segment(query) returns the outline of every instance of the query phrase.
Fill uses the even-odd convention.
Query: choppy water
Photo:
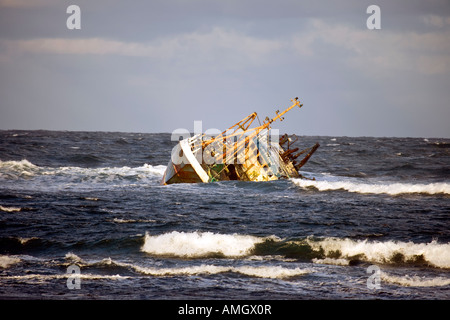
[[[31,131],[0,131],[0,299],[324,299],[450,299],[450,139],[316,137],[300,137],[298,145],[304,148],[320,141],[321,146],[303,169],[304,176],[315,177],[316,181],[295,179],[270,182],[224,182],[208,184],[184,184],[161,186],[160,182],[174,145],[169,134]],[[79,274],[70,272],[79,267]]]

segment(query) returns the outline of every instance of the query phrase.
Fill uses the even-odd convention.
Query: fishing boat
[[[253,181],[268,181],[280,179],[299,178],[303,177],[299,172],[319,146],[319,143],[300,151],[298,147],[292,148],[298,138],[285,134],[280,137],[271,127],[272,123],[278,120],[284,120],[283,115],[294,108],[303,106],[297,98],[291,99],[292,105],[282,112],[276,111],[276,116],[271,119],[267,116],[263,124],[253,127],[251,126],[258,117],[256,111],[224,131],[214,136],[203,133],[198,133],[191,137],[179,141],[172,151],[171,157],[163,177],[161,184],[166,185],[176,183],[207,183],[230,180]],[[297,161],[301,155],[301,160]]]

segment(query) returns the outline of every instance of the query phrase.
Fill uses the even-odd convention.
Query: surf
[[[219,265],[204,263],[197,265],[167,267],[155,266],[144,266],[132,263],[123,262],[109,258],[98,261],[87,262],[78,256],[70,252],[66,256],[66,260],[71,263],[75,263],[84,267],[100,267],[104,266],[109,267],[116,271],[118,267],[124,270],[132,270],[143,275],[159,277],[186,276],[200,275],[204,274],[213,275],[227,273],[234,273],[250,277],[276,279],[284,279],[303,275],[314,272],[313,269],[296,267],[291,268],[282,266],[267,266],[261,265],[255,266],[249,265],[233,266]]]
[[[183,257],[188,258],[199,258],[211,256],[238,257],[248,256],[255,245],[264,241],[264,239],[249,235],[229,234],[218,234],[210,232],[183,232],[173,231],[173,232],[157,235],[146,234],[142,251],[154,255]]]
[[[142,252],[155,256],[166,256],[185,259],[195,259],[212,257],[223,258],[249,259],[254,256],[266,256],[287,258],[324,264],[349,265],[356,261],[394,265],[398,264],[427,265],[437,268],[450,269],[450,243],[439,243],[434,240],[428,243],[419,243],[389,240],[381,241],[356,240],[348,238],[340,238],[328,237],[324,238],[306,237],[302,239],[282,239],[274,235],[263,237],[259,237],[251,235],[233,234],[221,234],[209,232],[183,232],[173,231],[168,233],[157,235],[146,234],[141,248]]]
[[[164,165],[151,165],[146,163],[141,166],[135,167],[124,166],[122,167],[99,167],[91,168],[72,166],[52,167],[40,166],[36,165],[25,159],[18,161],[0,161],[0,181],[3,181],[5,187],[9,182],[15,189],[19,183],[24,183],[24,189],[43,190],[78,189],[92,189],[106,187],[117,187],[133,185],[139,185],[154,184],[160,180],[166,168]],[[2,211],[9,210],[6,208]]]
[[[328,258],[343,259],[350,261],[355,259],[372,263],[389,264],[427,264],[433,267],[446,269],[450,268],[450,243],[439,243],[434,240],[428,243],[419,243],[389,240],[382,241],[355,240],[347,238],[334,238],[330,237],[325,239],[315,240],[309,237],[306,241],[314,251],[323,252],[324,257]]]
[[[450,194],[450,183],[443,182],[429,183],[390,182],[376,181],[370,182],[363,179],[349,179],[334,177],[330,177],[326,178],[320,178],[316,180],[298,179],[290,179],[297,186],[304,189],[312,188],[321,191],[333,191],[342,190],[353,193],[368,194],[385,194],[394,196],[404,194],[427,194],[431,195],[442,194],[446,195]]]

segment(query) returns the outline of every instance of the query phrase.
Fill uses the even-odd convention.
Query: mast
[[[266,129],[270,124],[278,119],[281,119],[281,121],[283,120],[282,116],[296,106],[299,106],[300,109],[303,105],[298,101],[298,97],[295,98],[290,100],[294,103],[292,105],[282,112],[280,114],[277,110],[277,117],[276,115],[273,119],[269,119],[267,118],[265,119],[269,121],[263,125]]]
[[[237,139],[240,140],[233,145],[235,146],[227,146],[234,149],[234,152],[229,154],[219,153],[214,156],[216,160],[222,157],[226,164],[226,158],[230,156],[232,157],[236,156],[241,149],[245,147],[249,140],[258,135],[261,131],[265,129],[270,128],[271,123],[279,119],[281,121],[283,120],[282,116],[292,109],[298,105],[300,109],[303,106],[298,99],[298,97],[290,100],[294,103],[292,105],[282,112],[276,111],[277,115],[273,119],[266,118],[267,122],[260,126],[248,129],[250,125],[256,117],[257,113],[253,113],[226,130],[216,137],[203,142],[203,149],[215,140],[222,139],[223,146],[225,146],[227,139],[236,136],[241,136],[246,134],[245,139]],[[234,127],[238,127],[234,131],[234,132],[225,136],[224,135],[226,132]],[[239,127],[242,131],[238,132]]]

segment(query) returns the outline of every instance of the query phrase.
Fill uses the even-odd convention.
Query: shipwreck
[[[273,122],[284,119],[283,115],[294,108],[303,106],[297,98],[291,99],[292,105],[282,112],[276,110],[276,116],[271,119],[267,116],[263,124],[252,127],[253,122],[258,118],[256,111],[224,131],[214,136],[201,133],[179,141],[172,151],[171,157],[161,182],[164,185],[176,183],[206,183],[229,180],[252,181],[268,181],[280,179],[303,178],[299,171],[319,147],[319,143],[300,151],[298,147],[292,147],[298,137],[285,134],[281,136],[274,134],[274,130],[270,130]]]

